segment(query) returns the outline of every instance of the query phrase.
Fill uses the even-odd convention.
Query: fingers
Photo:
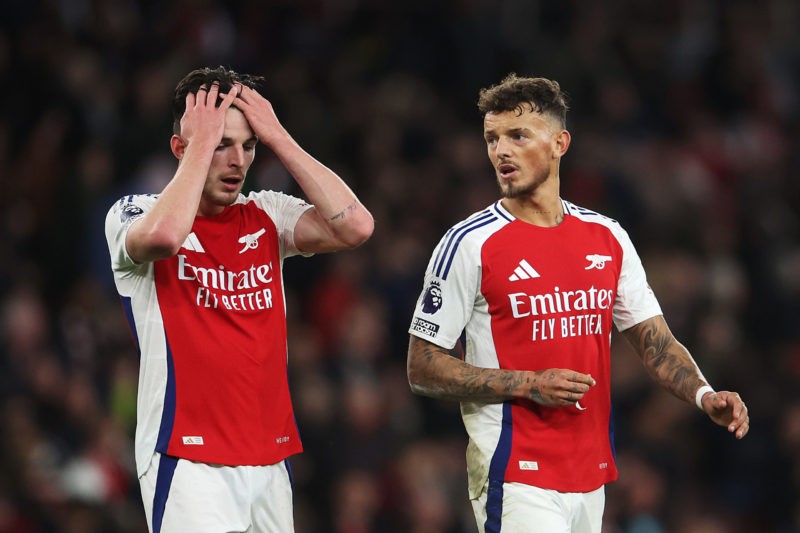
[[[542,390],[543,396],[552,398],[554,404],[558,406],[568,406],[573,405],[582,400],[584,396],[596,382],[591,375],[565,369],[551,369],[543,372],[543,383]]]
[[[220,106],[221,108],[226,109],[231,106],[238,96],[239,96],[242,86],[241,84],[236,84],[231,87],[231,89],[225,96]]]
[[[736,439],[741,439],[749,432],[750,422],[748,410],[746,406],[739,396],[735,394],[736,401],[733,406],[734,410],[734,421],[728,426],[728,430],[735,435]]]
[[[207,102],[207,96],[208,90],[206,86],[202,85],[198,90],[196,94],[196,103],[201,106],[205,106]]]
[[[209,107],[217,107],[224,110],[231,106],[239,94],[242,87],[242,84],[234,84],[228,93],[220,93],[220,87],[219,82],[214,81],[210,87],[203,85],[198,89],[196,93],[187,93],[186,101],[187,107],[195,105]],[[217,104],[220,97],[222,97],[219,107]]]
[[[585,374],[574,372],[570,378],[572,382],[581,383],[587,385],[586,391],[590,387],[596,385],[596,382],[593,377],[589,374]]]
[[[217,100],[219,93],[219,82],[213,82],[210,89],[208,90],[206,103],[216,105]]]
[[[737,392],[722,391],[715,394],[712,398],[712,406],[718,414],[720,425],[726,425],[729,432],[734,434],[735,438],[740,439],[748,434],[750,427],[750,419],[747,407]]]

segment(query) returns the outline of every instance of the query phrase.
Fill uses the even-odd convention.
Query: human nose
[[[239,168],[243,167],[245,163],[245,159],[244,148],[241,146],[233,146],[229,153],[229,165],[233,167]]]
[[[501,158],[510,155],[510,151],[509,149],[510,145],[505,138],[501,136],[496,140],[494,147],[494,152],[496,157]]]

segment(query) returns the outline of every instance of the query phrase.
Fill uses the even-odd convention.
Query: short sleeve
[[[480,278],[478,260],[479,254],[470,252],[471,246],[467,243],[463,243],[454,250],[449,249],[450,240],[446,234],[434,251],[425,273],[423,290],[418,299],[413,315],[409,333],[447,349],[453,348],[471,317],[478,292]]]
[[[655,295],[647,282],[645,271],[639,256],[628,235],[624,230],[620,229],[614,232],[623,250],[623,260],[617,290],[617,296],[614,306],[614,321],[619,331],[623,331],[650,318],[662,314],[662,311]]]
[[[288,257],[296,255],[310,256],[314,253],[305,253],[298,250],[294,241],[294,229],[301,216],[314,206],[299,198],[276,191],[259,191],[252,192],[246,197],[245,202],[253,202],[266,212],[275,224],[279,238],[279,242],[281,257]]]
[[[117,271],[124,270],[138,266],[136,262],[129,256],[126,247],[126,239],[127,233],[132,223],[146,214],[153,206],[157,197],[156,195],[128,195],[115,202],[108,211],[105,222],[105,232],[111,260],[112,270]]]

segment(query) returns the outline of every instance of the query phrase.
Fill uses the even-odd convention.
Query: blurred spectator
[[[409,1],[387,4],[372,1],[174,2],[9,0],[0,19],[0,78],[7,90],[0,108],[0,184],[0,400],[0,533],[147,531],[131,464],[138,359],[110,277],[101,218],[121,192],[157,192],[175,169],[167,149],[169,92],[184,71],[217,63],[266,76],[266,93],[285,114],[281,119],[305,147],[347,177],[376,218],[375,236],[355,253],[297,261],[287,271],[290,379],[306,453],[293,458],[298,532],[471,532],[471,515],[465,491],[464,439],[455,406],[411,396],[405,380],[406,329],[429,253],[447,225],[486,205],[497,193],[478,133],[477,90],[511,71],[556,78],[573,98],[569,128],[577,141],[562,166],[564,198],[618,218],[630,231],[673,329],[687,343],[714,387],[740,390],[751,411],[753,427],[746,441],[732,443],[723,430],[708,427],[698,412],[650,388],[639,362],[623,342],[613,343],[614,417],[621,480],[609,486],[604,530],[610,533],[800,532],[800,173],[800,57],[800,7],[790,0],[644,3],[614,0],[593,3],[504,0]],[[283,189],[293,184],[266,153],[248,178],[254,187]]]

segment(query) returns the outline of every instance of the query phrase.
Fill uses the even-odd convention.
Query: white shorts
[[[182,533],[190,531],[196,533],[244,532],[249,533],[285,533],[294,531],[291,478],[286,461],[266,466],[228,466],[200,463],[155,453],[147,471],[139,479],[147,522],[151,533]]]
[[[490,496],[486,486],[478,498],[471,501],[479,532],[484,533],[516,533],[536,531],[551,533],[600,533],[605,502],[604,486],[589,493],[565,493],[518,483],[503,483],[502,488]]]

